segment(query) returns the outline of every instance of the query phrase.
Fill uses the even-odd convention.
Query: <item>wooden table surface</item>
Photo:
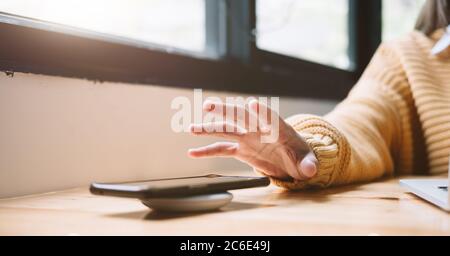
[[[16,198],[0,200],[0,235],[319,235],[323,234],[332,235],[450,235],[450,215],[434,206],[408,193],[398,185],[398,177],[368,184],[349,186],[315,191],[289,192],[273,186],[232,191],[234,198],[232,203],[218,211],[194,214],[166,214],[154,212],[142,205],[138,200],[91,195],[86,187],[62,191]]]

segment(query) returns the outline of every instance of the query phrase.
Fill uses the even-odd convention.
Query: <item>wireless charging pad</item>
[[[190,197],[168,198],[157,198],[141,199],[141,202],[148,207],[152,209],[157,211],[172,212],[187,212],[210,211],[215,210],[220,208],[228,204],[232,200],[233,196],[230,192],[224,192],[223,193],[189,196]]]

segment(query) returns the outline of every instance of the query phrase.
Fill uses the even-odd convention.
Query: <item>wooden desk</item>
[[[273,186],[262,188],[239,190],[233,191],[234,197],[233,202],[219,211],[199,214],[160,214],[151,211],[136,200],[108,197],[94,196],[89,193],[87,188],[82,188],[17,198],[0,200],[0,235],[7,235],[111,235],[115,234],[126,235],[311,235],[327,234],[382,235],[450,235],[450,215],[406,192],[398,184],[398,179],[391,179],[374,183],[356,186],[343,187],[317,191],[295,192],[288,192]]]

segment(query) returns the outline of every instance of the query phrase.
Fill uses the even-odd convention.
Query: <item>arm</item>
[[[204,123],[191,126],[192,134],[199,135],[215,136],[235,142],[219,142],[206,146],[189,150],[189,155],[196,158],[205,157],[232,157],[248,164],[257,171],[270,177],[273,183],[289,189],[299,189],[311,187],[321,187],[373,180],[396,170],[400,172],[410,172],[412,168],[413,151],[418,148],[416,144],[418,133],[418,122],[414,115],[414,103],[405,73],[394,51],[381,45],[365,72],[348,97],[326,116],[297,115],[283,121],[274,110],[269,110],[270,115],[279,121],[279,125],[269,125],[263,116],[257,124],[264,124],[255,132],[245,132],[249,122],[245,117],[240,128],[235,119],[217,123]],[[230,105],[226,106],[221,103],[205,103],[204,111],[225,116],[225,112],[215,111],[224,108],[231,111],[241,111],[247,114],[243,116],[258,116],[260,107],[266,110],[267,106],[252,100],[247,106]],[[279,137],[275,142],[261,143],[261,137],[266,131],[279,128]],[[218,131],[217,127],[223,127]]]
[[[413,139],[418,126],[414,114],[414,103],[406,76],[394,51],[382,45],[376,53],[368,67],[347,98],[330,113],[323,117],[303,115],[294,116],[285,120],[305,139],[312,149],[318,160],[318,174],[310,180],[302,181],[295,180],[287,181],[272,179],[275,184],[291,189],[296,189],[313,186],[321,187],[358,182],[369,181],[394,172],[411,172],[413,164],[413,155],[415,144]]]

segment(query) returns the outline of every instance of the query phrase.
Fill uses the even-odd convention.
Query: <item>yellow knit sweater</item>
[[[307,181],[271,179],[274,184],[291,189],[299,189],[309,187],[328,187],[326,186],[370,181],[385,175],[396,173],[433,173],[447,171],[450,152],[450,48],[437,56],[430,55],[430,50],[445,30],[438,30],[430,38],[416,31],[397,41],[381,44],[364,73],[345,100],[338,105],[332,112],[323,117],[308,115],[297,115],[286,119],[306,140],[319,160],[318,175]]]

